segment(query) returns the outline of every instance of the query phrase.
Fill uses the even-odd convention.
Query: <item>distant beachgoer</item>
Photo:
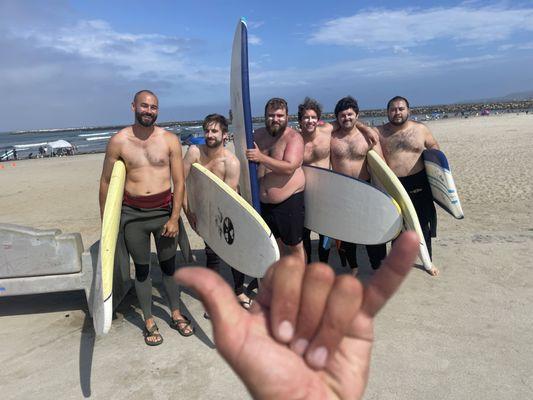
[[[305,262],[305,256],[302,241],[302,237],[304,218],[304,200],[305,178],[302,168],[304,149],[304,143],[300,134],[288,126],[288,107],[286,101],[280,98],[272,98],[265,105],[265,127],[256,130],[254,134],[255,148],[246,151],[248,160],[259,163],[258,173],[260,189],[261,213],[277,240],[281,253],[295,255]]]
[[[416,210],[430,257],[432,256],[431,238],[436,236],[437,216],[430,187],[427,178],[421,153],[426,149],[439,149],[438,143],[425,124],[409,120],[410,114],[409,103],[407,99],[398,95],[387,103],[387,113],[389,122],[379,127],[380,137],[386,162],[402,183],[409,195]],[[434,276],[438,275],[439,270],[433,265],[429,273]]]
[[[192,164],[197,163],[201,164],[230,186],[233,190],[237,191],[239,182],[240,170],[240,165],[239,161],[235,155],[224,147],[224,143],[227,139],[228,125],[226,118],[218,114],[210,114],[203,120],[203,127],[205,140],[205,144],[198,145],[191,145],[186,152],[184,159],[184,168],[185,180],[188,177]],[[244,292],[244,283],[245,275],[230,266],[234,282],[234,292],[243,308],[249,309],[251,304],[251,300]],[[206,267],[218,272],[221,260],[217,254],[205,243]],[[186,194],[184,200],[184,210],[191,226],[196,230],[196,215],[190,211]]]
[[[368,137],[375,139],[378,135],[373,129],[363,124],[358,121],[359,109],[357,101],[350,95],[339,100],[335,107],[335,115],[337,119],[335,129],[332,134],[331,143],[331,164],[333,170],[358,179],[370,182],[370,176],[366,162],[366,155],[369,150],[373,148],[376,152],[382,156],[381,146],[379,140],[373,145]],[[345,257],[352,270],[356,276],[358,267],[356,254],[357,244],[342,241],[339,251]],[[386,248],[382,245],[367,245],[366,248],[372,268],[377,270],[386,254]],[[370,131],[365,136],[364,131]],[[356,220],[353,224],[357,224]]]
[[[177,136],[155,125],[159,109],[157,96],[149,90],[141,90],[135,94],[131,108],[135,116],[134,124],[121,130],[110,139],[107,148],[101,177],[99,198],[101,217],[103,213],[108,189],[114,163],[120,159],[126,163],[126,179],[121,218],[121,225],[127,248],[135,264],[135,288],[145,321],[144,335],[146,344],[151,346],[160,345],[164,341],[152,316],[152,284],[150,276],[150,236],[154,236],[159,264],[163,274],[163,284],[171,308],[171,326],[184,336],[191,336],[194,332],[191,323],[179,310],[179,295],[178,288],[173,278],[179,226],[179,219],[184,193],[182,150],[181,145]],[[174,188],[173,194],[170,187]]]

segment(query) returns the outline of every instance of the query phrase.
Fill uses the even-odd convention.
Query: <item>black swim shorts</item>
[[[304,198],[304,191],[293,194],[282,202],[277,204],[261,203],[261,215],[273,233],[275,238],[280,238],[283,243],[288,246],[294,246],[302,241],[302,237],[304,222],[305,211]]]

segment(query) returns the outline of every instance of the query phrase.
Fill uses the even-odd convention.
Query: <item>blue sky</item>
[[[438,104],[498,96],[533,89],[533,5],[531,1],[356,1],[254,1],[250,0],[198,1],[48,0],[1,0],[0,5],[0,36],[2,85],[0,131],[128,123],[132,121],[129,105],[134,91],[143,88],[153,89],[160,97],[160,121],[198,119],[213,111],[227,114],[229,107],[229,71],[233,34],[239,17],[245,16],[249,23],[250,85],[254,115],[260,115],[265,101],[272,96],[287,97],[291,112],[296,112],[297,104],[307,95],[317,98],[328,112],[339,98],[349,94],[357,98],[362,109],[383,107],[390,97],[399,94],[408,97],[413,105]]]

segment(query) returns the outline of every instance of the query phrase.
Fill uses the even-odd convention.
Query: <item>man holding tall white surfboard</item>
[[[259,164],[258,173],[260,190],[261,214],[276,237],[282,255],[296,255],[302,262],[306,262],[302,241],[302,237],[304,222],[304,200],[305,178],[302,168],[304,145],[301,135],[293,129],[288,126],[288,109],[287,102],[280,98],[272,98],[265,104],[265,127],[259,129],[254,132],[255,147],[246,151],[248,160]]]

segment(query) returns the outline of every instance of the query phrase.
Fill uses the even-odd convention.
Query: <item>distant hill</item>
[[[463,101],[458,104],[475,103],[482,103],[505,102],[518,101],[533,100],[533,89],[528,91],[518,92],[513,93],[500,97],[489,98],[473,100]]]

